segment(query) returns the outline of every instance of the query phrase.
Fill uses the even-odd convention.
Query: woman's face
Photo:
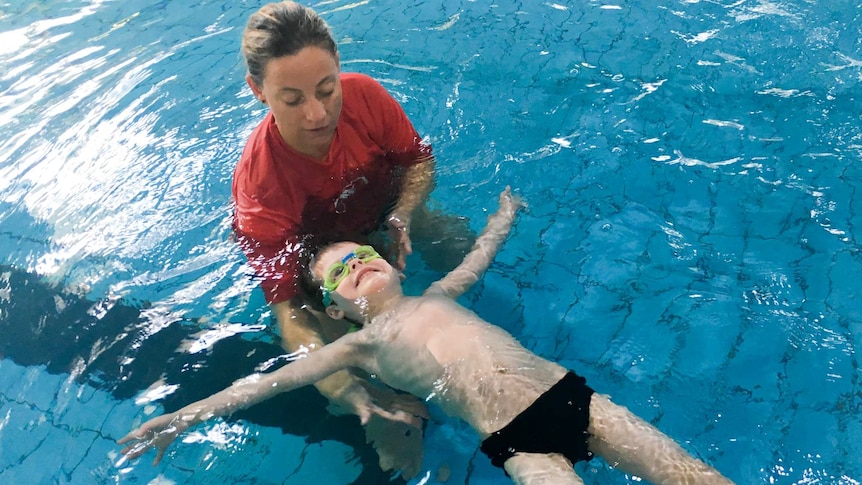
[[[262,85],[257,87],[249,76],[246,80],[256,96],[272,110],[278,130],[286,143],[297,151],[318,159],[323,159],[328,152],[341,111],[342,99],[338,56],[316,46],[307,46],[294,55],[272,59],[265,67]]]

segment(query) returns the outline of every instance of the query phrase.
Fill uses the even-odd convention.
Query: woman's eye
[[[327,98],[333,95],[334,91],[335,90],[330,90],[332,91],[322,92],[318,93],[318,98]]]

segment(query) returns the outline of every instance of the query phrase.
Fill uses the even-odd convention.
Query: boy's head
[[[310,261],[309,268],[313,282],[312,287],[320,288],[322,301],[328,316],[338,319],[346,317],[360,322],[373,311],[382,307],[390,298],[402,295],[399,273],[370,246],[349,242],[338,242],[322,247]]]

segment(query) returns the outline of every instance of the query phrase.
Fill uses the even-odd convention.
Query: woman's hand
[[[412,395],[397,393],[391,389],[379,387],[360,379],[355,379],[351,385],[341,391],[338,396],[338,402],[333,409],[331,401],[330,411],[336,414],[349,413],[357,415],[365,429],[367,442],[372,445],[378,454],[381,470],[400,470],[404,478],[408,479],[418,474],[421,469],[423,452],[423,420],[430,418],[424,402]]]
[[[157,454],[153,462],[154,467],[160,462],[168,446],[184,431],[189,427],[189,423],[176,413],[172,413],[157,417],[148,421],[119,440],[118,444],[130,444],[121,451],[125,458],[131,460],[140,456],[151,448],[157,448]]]
[[[406,257],[412,253],[412,246],[409,234],[410,216],[398,213],[393,211],[387,218],[387,223],[388,233],[394,245],[392,249],[394,266],[397,270],[402,271],[406,266]]]
[[[366,410],[369,416],[363,423],[366,433],[366,439],[378,453],[381,470],[399,470],[404,478],[409,480],[421,471],[423,452],[423,421],[429,418],[427,407],[421,400],[412,395],[397,393],[387,388],[379,388],[368,383],[365,386],[371,402],[367,403]]]
[[[356,379],[346,388],[339,393],[338,400],[338,407],[344,411],[358,416],[362,425],[366,425],[370,419],[376,416],[389,421],[398,422],[414,428],[421,428],[422,420],[429,417],[427,409],[419,399],[411,395],[397,393],[391,389],[378,387],[364,380]]]

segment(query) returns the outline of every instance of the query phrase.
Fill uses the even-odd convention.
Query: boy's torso
[[[507,332],[486,322],[477,315],[448,298],[440,296],[416,298],[406,298],[394,310],[376,318],[367,329],[371,334],[380,379],[391,386],[437,403],[448,414],[459,417],[470,423],[480,434],[486,435],[504,426],[565,375],[566,369],[537,356],[523,347]]]

